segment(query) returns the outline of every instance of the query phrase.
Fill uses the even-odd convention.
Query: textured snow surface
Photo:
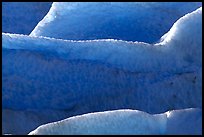
[[[12,33],[25,34],[30,34],[31,32],[39,22],[39,21],[43,19],[43,18],[48,12],[51,6],[52,2],[2,2],[2,32]]]
[[[54,2],[49,12],[34,29],[31,34],[31,36],[45,36],[73,40],[85,40],[102,39],[106,39],[110,38],[123,40],[134,41],[141,41],[151,43],[158,41],[159,38],[170,29],[174,22],[186,14],[193,11],[198,8],[202,6],[202,2],[161,2],[163,3],[155,2],[90,2]]]
[[[3,129],[3,133],[8,134],[26,134],[43,124],[60,120],[74,116],[94,112],[121,109],[133,109],[143,111],[152,114],[164,113],[169,110],[183,109],[188,108],[202,108],[202,7],[195,11],[186,15],[175,22],[172,28],[155,44],[151,44],[140,42],[131,42],[111,39],[78,41],[58,39],[40,36],[31,36],[15,34],[2,33],[2,85]],[[164,119],[157,118],[146,118],[152,115],[145,113],[142,125],[139,126],[140,130],[135,133],[153,134],[175,134],[179,133],[200,134],[200,128],[194,125],[191,127],[186,124],[179,128],[183,122],[189,122],[184,118],[179,117],[184,114],[180,111],[172,111],[177,113],[166,125],[170,124],[175,126],[166,126],[171,132],[164,131]],[[201,122],[192,116],[189,120]],[[144,123],[150,120],[150,126]],[[145,130],[149,126],[153,130]],[[177,117],[181,120],[177,124]],[[189,110],[186,116],[191,115]],[[129,125],[133,128],[134,122]],[[127,128],[126,132],[131,132]],[[117,130],[112,130],[113,134]],[[144,112],[137,112],[138,114]],[[155,127],[151,126],[155,124]]]
[[[187,135],[192,134],[202,134],[202,110],[193,108],[195,109],[186,109],[173,111],[169,111],[165,113],[151,115],[147,113],[141,111],[135,110],[126,110],[128,109],[111,111],[93,113],[76,116],[60,121],[43,125],[39,127],[35,130],[29,133],[31,135],[45,135],[43,134],[52,135],[62,135],[69,134],[73,135],[94,134],[144,134],[185,134]]]
[[[197,10],[180,19],[183,23],[188,28],[189,32],[182,28],[182,24],[174,23],[177,28],[177,35],[186,39],[176,39],[174,34],[171,39],[166,45],[153,45],[142,43],[111,40],[81,41],[69,41],[46,38],[31,37],[22,35],[10,34],[2,34],[3,42],[3,67],[2,71],[3,89],[2,94],[3,104],[3,108],[20,110],[29,108],[32,109],[70,109],[72,114],[81,114],[87,112],[125,108],[137,109],[151,113],[157,113],[175,109],[193,107],[201,107],[202,99],[201,94],[202,82],[201,41],[202,32],[201,16],[202,7]],[[190,37],[188,33],[192,33]]]
[[[74,42],[72,41],[57,40],[48,38],[41,38],[10,34],[2,34],[3,42],[3,97],[3,108],[24,109],[29,108],[33,109],[37,108],[39,109],[50,108],[57,109],[78,108],[76,104],[86,102],[94,96],[96,100],[88,103],[93,104],[87,108],[91,107],[95,108],[101,104],[104,99],[113,96],[118,95],[118,99],[122,101],[121,105],[117,104],[118,107],[128,107],[139,108],[149,112],[161,112],[166,110],[178,108],[182,107],[201,107],[201,68],[202,64],[201,60],[202,36],[201,30],[202,26],[201,13],[201,8],[181,19],[185,27],[190,28],[187,34],[186,29],[182,29],[182,24],[177,23],[177,35],[187,39],[174,39],[175,35],[171,38],[172,40],[165,45],[151,45],[143,43],[130,43],[122,41],[107,40]],[[108,108],[116,102],[112,101],[106,105],[100,105],[101,107]],[[159,101],[161,105],[155,105]],[[137,100],[137,103],[131,103]],[[195,32],[197,29],[196,34],[190,32]],[[119,96],[124,93],[123,97]],[[152,99],[153,95],[156,100]],[[192,33],[190,37],[188,33]],[[181,31],[178,27],[181,26]]]
[[[192,109],[179,110],[175,110],[168,112],[167,113],[167,121],[166,134],[172,135],[173,134],[181,135],[183,134],[187,135],[198,134],[196,135],[200,134],[201,136],[202,132],[202,110],[200,109],[190,108]]]

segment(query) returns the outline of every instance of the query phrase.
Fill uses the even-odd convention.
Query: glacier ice
[[[131,42],[111,39],[97,40],[85,40],[79,41],[58,39],[39,36],[31,36],[3,33],[2,38],[2,106],[4,110],[10,110],[11,115],[5,115],[8,111],[2,116],[6,118],[15,120],[21,117],[22,111],[29,111],[24,116],[31,114],[30,109],[35,111],[33,118],[26,118],[23,120],[33,124],[26,127],[20,128],[26,124],[19,122],[11,124],[3,123],[5,133],[24,133],[42,124],[59,120],[68,117],[87,113],[94,112],[127,108],[132,109],[136,109],[150,113],[161,113],[170,110],[194,107],[202,108],[202,50],[202,7],[195,11],[186,15],[178,20],[173,26],[168,33],[161,38],[161,41],[155,44],[150,44],[142,42]],[[54,114],[45,118],[50,112],[46,111],[42,114],[45,109],[58,110],[61,116]],[[20,127],[16,130],[11,131],[12,127]]]
[[[108,109],[115,109],[115,107],[127,107],[140,109],[150,113],[161,112],[171,109],[187,107],[201,107],[201,69],[202,64],[201,56],[202,40],[201,38],[202,34],[200,30],[202,28],[201,11],[201,8],[177,21],[183,20],[183,24],[188,24],[189,32],[196,30],[197,34],[193,34],[184,40],[173,40],[166,45],[154,45],[113,40],[81,41],[56,40],[56,39],[32,37],[14,34],[2,34],[3,42],[3,68],[2,72],[3,76],[3,108],[25,109],[27,108],[38,109],[51,108],[56,109],[75,108],[79,106],[79,110],[83,112],[91,110]],[[81,104],[87,103],[87,101],[97,94],[101,96],[95,97],[95,101],[89,102],[86,107],[80,108]],[[177,29],[179,35],[190,35],[183,29]],[[103,100],[108,100],[114,96],[115,100],[108,101],[104,104]],[[159,101],[161,106],[155,106]],[[121,97],[120,94],[127,93]],[[136,99],[138,103],[133,103]],[[176,26],[179,28],[182,24]],[[159,93],[159,96],[154,96]],[[52,98],[57,96],[57,99]],[[117,104],[115,102],[122,102]],[[188,47],[186,47],[189,41]]]
[[[135,110],[114,110],[116,111],[111,111],[99,112],[81,115],[72,117],[58,122],[54,122],[53,124],[49,124],[43,125],[38,128],[29,134],[31,135],[34,134],[40,135],[45,134],[52,134],[54,135],[59,134],[66,135],[64,134],[78,135],[76,134],[83,135],[88,135],[86,134],[92,135],[96,134],[98,135],[102,134],[106,135],[108,134],[112,135],[117,134],[161,134],[165,131],[166,119],[166,115],[158,115],[152,116],[144,112],[139,111]]]
[[[131,41],[141,41],[151,43],[155,42],[165,33],[169,30],[174,22],[181,17],[186,14],[193,11],[203,5],[201,2],[161,2],[163,3],[155,2],[90,2],[54,2],[48,14],[43,18],[35,28],[30,35],[33,36],[44,36],[64,39],[75,40],[84,40],[103,39],[107,39],[111,38],[115,39]]]
[[[201,135],[202,133],[202,109],[199,109],[192,108],[188,109],[178,110],[168,111],[167,119],[168,117],[166,129],[166,134],[173,135],[183,135],[181,134],[190,135]]]
[[[130,135],[138,134],[142,134],[146,135],[151,134],[155,134],[159,135],[164,134],[181,134],[185,135],[196,134],[202,134],[202,113],[201,109],[197,109],[193,108],[194,109],[187,109],[171,111],[166,112],[166,113],[150,115],[150,114],[141,111],[135,110],[129,110],[127,109],[110,111],[91,113],[78,116],[71,117],[64,120],[59,121],[42,125],[33,131],[28,134],[31,135],[88,135],[86,134],[93,135],[117,135],[121,134],[125,135],[132,134]]]
[[[52,3],[50,2],[2,2],[2,32],[12,33],[25,34],[30,34],[32,30],[33,30],[40,20],[42,20],[45,15],[46,15],[50,8]]]

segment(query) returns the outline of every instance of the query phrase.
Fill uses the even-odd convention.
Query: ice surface
[[[79,134],[87,134],[91,135],[96,134],[105,134],[103,135],[111,134],[109,135],[118,134],[161,134],[165,131],[166,119],[166,115],[152,116],[144,112],[139,111],[135,110],[114,110],[116,111],[111,111],[101,112],[86,114],[79,116],[72,117],[59,122],[56,122],[52,124],[48,124],[40,126],[39,128],[29,134],[48,134],[52,135],[61,134],[61,135],[70,134],[74,135]]]
[[[173,23],[181,17],[188,13],[193,11],[198,8],[202,6],[202,2],[161,2],[163,3],[155,2],[90,2],[54,2],[49,12],[39,24],[35,28],[32,32],[30,36],[45,36],[73,40],[84,40],[103,39],[107,39],[111,38],[116,39],[132,41],[141,41],[151,43],[155,42],[165,33],[172,27]]]
[[[181,19],[187,28],[189,28],[189,33],[182,33],[183,29],[176,31],[181,31],[178,35],[180,34],[189,36],[190,32],[192,37],[175,41],[170,42],[166,45],[153,45],[142,43],[130,43],[123,41],[106,40],[92,41],[69,41],[46,38],[31,37],[11,34],[2,34],[3,42],[3,67],[2,71],[3,87],[3,108],[24,109],[28,108],[35,109],[71,109],[73,114],[77,114],[86,112],[120,108],[130,108],[142,110],[150,113],[163,112],[167,110],[191,107],[201,107],[202,98],[201,95],[202,80],[201,76],[202,72],[201,51],[202,46],[201,31],[196,31],[198,34],[192,34],[193,30],[198,30],[202,28],[201,21],[201,8]],[[199,54],[192,54],[193,51]],[[186,46],[188,41],[191,42]],[[162,105],[154,105],[158,103]],[[177,42],[178,48],[175,45]],[[83,106],[84,103],[88,105]]]
[[[31,32],[39,22],[46,15],[50,8],[52,3],[50,2],[2,2],[2,32],[12,33],[25,34],[30,34]]]
[[[202,133],[202,110],[200,109],[196,109],[190,108],[192,109],[180,110],[176,110],[168,112],[168,119],[167,123],[166,134],[171,134],[171,135],[175,134],[180,135],[184,134],[187,135],[194,135],[192,134],[201,135]]]
[[[102,40],[77,41],[40,37],[34,37],[23,35],[2,33],[2,105],[3,109],[12,109],[12,115],[7,115],[7,120],[13,118],[14,121],[20,117],[21,113],[15,113],[19,111],[27,111],[31,109],[37,110],[34,117],[44,120],[35,120],[35,118],[25,119],[23,120],[33,124],[20,129],[25,123],[16,122],[12,123],[14,127],[18,127],[19,131],[7,128],[6,126],[11,127],[11,123],[7,124],[7,122],[3,123],[4,131],[9,134],[12,133],[26,132],[42,124],[59,119],[64,119],[64,116],[68,117],[87,113],[94,112],[127,108],[140,110],[150,113],[161,113],[170,110],[194,107],[202,108],[202,24],[202,8],[199,9],[183,17],[176,22],[168,33],[162,37],[161,42],[155,44],[151,44],[139,42],[130,42],[110,39]],[[46,119],[42,118],[50,113],[46,111],[42,116],[40,112],[47,109],[67,112],[60,116],[53,115]]]
[[[70,135],[84,135],[101,134],[105,135],[118,134],[116,135],[123,134],[146,134],[144,135],[151,134],[187,134],[185,135],[192,134],[202,134],[202,110],[193,108],[195,109],[188,109],[172,111],[160,114],[151,115],[147,113],[141,111],[135,110],[126,110],[128,109],[111,111],[93,113],[76,116],[60,121],[43,125],[39,127],[35,130],[29,133],[29,135]]]
[[[170,47],[174,50],[172,52],[178,53],[176,52],[180,50],[179,54],[182,55],[184,60],[186,60],[194,62],[198,65],[197,63],[200,62],[199,65],[201,66],[202,59],[201,56],[196,56],[198,55],[202,55],[202,27],[201,28],[197,26],[202,26],[202,17],[201,18],[202,12],[202,7],[201,7],[194,12],[193,12],[186,15],[177,21],[170,30],[169,32],[164,35],[161,39],[161,45],[165,45]],[[181,45],[179,41],[180,41],[183,40],[182,42],[183,44]],[[200,48],[200,50],[197,50],[197,48]],[[188,54],[185,53],[189,52],[188,53]],[[187,28],[190,27],[192,28]]]

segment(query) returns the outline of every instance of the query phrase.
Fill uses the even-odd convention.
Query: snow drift
[[[175,23],[168,33],[164,35],[159,43],[153,44],[149,44],[141,42],[130,42],[119,40],[108,39],[104,40],[94,40],[80,41],[66,40],[43,37],[34,37],[23,35],[2,33],[2,105],[3,109],[11,109],[15,111],[19,111],[33,109],[38,113],[45,109],[61,111],[65,111],[64,116],[52,116],[52,120],[93,112],[120,109],[135,109],[151,113],[161,113],[170,110],[194,107],[202,108],[202,25],[202,7],[195,11],[184,16]],[[50,122],[48,119],[38,122],[28,118],[29,122],[34,123],[32,127]],[[29,126],[22,130],[29,131]],[[15,125],[21,125],[23,123],[19,122]]]
[[[50,2],[2,2],[2,32],[12,33],[25,34],[30,34],[31,32],[39,22],[46,15],[50,8],[52,3]]]
[[[3,42],[3,68],[2,72],[3,86],[3,108],[24,109],[28,108],[35,109],[71,109],[72,112],[77,111],[85,112],[110,109],[123,108],[128,108],[139,109],[151,113],[162,112],[171,109],[175,109],[189,107],[201,107],[201,76],[202,72],[201,51],[202,45],[201,32],[202,24],[201,15],[202,7],[197,10],[180,19],[183,23],[179,24],[175,23],[177,30],[176,34],[180,37],[179,34],[191,36],[185,39],[177,40],[172,37],[172,45],[171,41],[166,45],[153,45],[142,43],[137,43],[113,40],[83,41],[73,41],[59,40],[47,38],[30,37],[21,35],[7,34],[2,34]],[[179,29],[182,24],[186,27],[189,28],[189,32],[183,29]],[[104,101],[102,100],[107,100],[107,105]],[[161,105],[157,106],[158,101]],[[191,33],[196,31],[195,35]],[[114,95],[115,99],[111,99]],[[88,105],[83,106],[84,103]]]
[[[109,39],[109,38],[122,40],[133,41],[141,41],[151,43],[155,42],[165,33],[170,29],[173,23],[181,17],[188,13],[193,11],[203,5],[201,2],[161,2],[163,3],[155,2],[90,2],[54,2],[49,12],[39,24],[35,28],[30,35],[33,36],[45,36],[49,37],[65,39],[74,40],[82,40],[105,39]]]
[[[165,113],[152,115],[141,111],[135,110],[128,110],[120,110],[100,112],[87,114],[76,116],[60,121],[43,125],[39,127],[35,130],[29,133],[29,135],[115,135],[120,134],[127,135],[142,134],[146,135],[151,134],[183,134],[189,135],[190,134],[202,134],[202,111],[199,109],[188,109],[172,111],[169,111]]]

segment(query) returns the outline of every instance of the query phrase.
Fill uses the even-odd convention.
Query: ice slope
[[[198,8],[202,6],[201,2],[139,2],[73,2],[54,2],[48,14],[39,23],[35,28],[30,35],[33,36],[44,36],[72,40],[82,40],[105,39],[115,39],[131,41],[139,41],[146,42],[150,43],[157,42],[160,37],[170,29],[175,21],[186,14],[193,11]]]
[[[12,33],[25,34],[30,34],[31,32],[39,22],[46,15],[50,8],[52,3],[50,2],[2,2],[2,32]]]
[[[181,110],[169,111],[165,113],[152,115],[141,111],[124,109],[125,110],[119,110],[100,112],[92,113],[71,117],[64,120],[43,125],[39,127],[33,131],[28,134],[31,135],[88,135],[125,135],[142,134],[146,135],[151,134],[155,134],[159,135],[164,134],[178,134],[193,135],[197,134],[202,135],[202,110],[193,108],[191,109],[185,109]]]
[[[3,57],[2,76],[3,83],[2,92],[3,108],[20,110],[29,108],[32,109],[49,109],[70,110],[70,115],[80,114],[90,112],[123,108],[128,108],[137,109],[151,113],[157,113],[169,110],[192,107],[202,107],[202,98],[201,94],[202,82],[202,62],[201,55],[202,43],[201,34],[202,27],[201,23],[202,8],[201,8],[185,16],[176,22],[172,28],[177,27],[177,32],[166,45],[159,44],[153,45],[142,43],[110,40],[82,41],[73,41],[59,40],[40,37],[42,38],[10,34],[2,34],[3,42],[2,59]],[[182,29],[182,25],[189,29],[187,34],[186,29]],[[177,40],[175,37],[186,38]],[[191,37],[188,36],[191,32]],[[182,24],[178,23],[182,21]]]
[[[167,115],[167,119],[166,134],[171,135],[183,135],[181,134],[190,135],[194,135],[192,134],[201,135],[202,133],[202,109],[198,109],[192,108],[190,109],[178,110],[174,110],[166,113]]]
[[[75,41],[67,40],[63,40],[41,37],[32,37],[23,35],[7,34],[2,34],[2,90],[2,105],[3,109],[12,109],[14,115],[6,116],[7,119],[17,119],[21,114],[19,111],[34,109],[38,119],[42,119],[45,115],[51,113],[46,111],[42,114],[41,110],[48,109],[59,111],[65,114],[61,116],[55,116],[55,114],[44,120],[26,119],[27,122],[32,124],[20,129],[25,123],[21,122],[9,124],[3,123],[6,133],[20,133],[20,131],[27,132],[42,124],[66,117],[92,112],[128,108],[141,110],[150,113],[160,113],[168,110],[195,107],[202,107],[202,51],[202,8],[199,9],[179,19],[168,33],[162,37],[161,42],[154,45],[138,42],[132,42],[112,40]],[[12,127],[18,127],[19,131],[11,131]]]
[[[67,135],[65,134],[75,135],[79,134],[80,135],[95,135],[93,134],[99,135],[103,135],[111,134],[109,135],[120,134],[128,134],[126,135],[133,134],[160,134],[164,133],[165,129],[166,121],[166,115],[158,115],[152,116],[144,112],[139,111],[135,110],[117,110],[113,111],[109,111],[93,113],[86,114],[78,116],[75,116],[61,121],[52,123],[50,124],[43,125],[38,128],[29,134],[31,135],[35,134],[38,135],[42,134],[55,135]]]
[[[19,117],[5,114],[5,118],[9,119],[8,122],[3,123],[2,127],[5,127],[5,133],[10,133],[15,134],[20,133],[22,134],[31,130],[42,124],[66,117],[92,112],[125,108],[129,108],[142,110],[153,113],[159,112],[163,112],[167,110],[171,110],[175,108],[182,108],[202,106],[201,85],[200,79],[194,80],[194,74],[182,74],[182,76],[173,76],[166,80],[161,81],[149,83],[144,84],[134,88],[131,83],[130,87],[127,83],[130,76],[122,80],[118,79],[119,83],[114,81],[110,78],[113,83],[108,82],[106,83],[113,84],[120,87],[118,88],[109,85],[102,82],[101,86],[98,86],[98,90],[90,84],[92,82],[87,82],[83,83],[91,88],[90,89],[82,90],[85,86],[81,84],[82,80],[79,80],[78,86],[71,86],[67,81],[67,85],[75,89],[80,88],[74,92],[72,88],[68,88],[67,92],[60,87],[58,92],[54,86],[54,89],[47,87],[49,91],[46,91],[46,87],[39,87],[42,89],[39,91],[34,90],[31,88],[23,88],[29,90],[21,91],[17,88],[24,89],[19,86],[15,86],[16,83],[12,82],[17,89],[18,93],[9,93],[16,91],[14,90],[7,92],[3,92],[2,99],[3,97],[3,108],[10,108],[14,110],[19,109],[19,107],[22,112],[25,109],[35,108],[39,110],[34,113],[39,115],[39,122],[35,119],[29,119],[25,120],[31,125],[24,127],[25,124],[19,122],[11,123],[11,119],[15,120]],[[53,116],[49,119],[45,119],[46,113],[43,117],[40,113],[46,109],[46,107],[53,110],[64,111],[64,115],[58,116]],[[150,75],[149,77],[156,77],[156,73],[155,75]],[[19,80],[18,84],[22,84],[22,80]],[[15,130],[13,130],[13,127],[20,127]],[[28,84],[23,84],[24,87],[29,86]],[[107,88],[101,87],[104,85],[109,87]],[[193,82],[197,82],[200,84],[194,84]],[[77,84],[77,82],[73,82],[73,84]],[[52,88],[54,84],[50,84]],[[23,126],[23,130],[19,128]],[[120,84],[124,81],[125,84]],[[149,76],[145,76],[147,80],[148,77]],[[10,104],[6,106],[5,103]],[[119,76],[115,77],[119,79]],[[72,78],[76,80],[76,77]],[[97,78],[93,78],[94,81]],[[29,79],[25,79],[29,82]],[[98,84],[100,82],[94,82]],[[94,90],[90,90],[92,87]],[[107,90],[112,88],[113,90]],[[118,91],[114,91],[114,87],[116,90]],[[49,111],[47,115],[50,115]],[[10,123],[11,125],[5,124]],[[202,76],[197,74],[197,76]],[[37,84],[32,86],[36,86],[38,83]],[[45,86],[49,86],[48,84]],[[51,114],[55,114],[55,112]],[[3,117],[4,120],[4,114]]]

